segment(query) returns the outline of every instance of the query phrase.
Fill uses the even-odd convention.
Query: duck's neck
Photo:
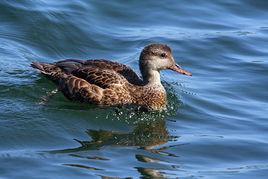
[[[160,78],[160,74],[159,71],[153,70],[149,70],[145,72],[144,70],[142,73],[143,80],[145,85],[160,85],[162,86]]]

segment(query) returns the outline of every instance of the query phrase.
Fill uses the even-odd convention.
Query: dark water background
[[[63,1],[45,0],[36,1],[32,0],[13,1],[9,0],[0,0],[0,178],[83,178],[118,177],[201,178],[268,178],[268,102],[268,0],[222,0],[204,1],[200,0],[160,1],[122,1],[76,0]],[[94,58],[105,58],[127,64],[138,71],[138,56],[143,46],[153,42],[162,42],[171,46],[178,63],[193,73],[193,77],[178,75],[168,71],[162,73],[162,78],[169,92],[169,110],[163,113],[145,114],[126,109],[117,110],[96,108],[70,102],[60,94],[53,95],[46,103],[41,100],[52,92],[54,85],[29,67],[31,61],[53,62],[60,59],[69,58],[89,59]]]

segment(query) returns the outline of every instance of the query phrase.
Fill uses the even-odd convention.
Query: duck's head
[[[143,49],[140,55],[139,64],[142,75],[144,78],[148,78],[150,71],[155,71],[159,72],[161,70],[169,69],[179,73],[182,74],[186,75],[191,76],[192,74],[183,69],[177,64],[176,63],[173,57],[171,49],[167,45],[163,44],[150,44]]]

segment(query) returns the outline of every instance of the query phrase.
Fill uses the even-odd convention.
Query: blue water
[[[0,5],[0,142],[0,178],[107,178],[111,177],[158,178],[268,178],[268,92],[268,0],[242,0],[230,1],[226,0],[204,1],[198,0],[162,1],[113,1],[81,0],[59,1],[50,0],[42,1],[23,0],[19,1],[1,0]],[[104,58],[127,64],[138,72],[138,59],[141,48],[152,42],[167,43],[172,49],[177,62],[186,69],[193,73],[192,77],[182,76],[166,70],[160,74],[169,95],[168,111],[161,113],[141,113],[128,109],[99,108],[70,102],[60,93],[53,94],[54,85],[29,66],[32,61],[53,62],[60,59],[71,58],[85,59]]]

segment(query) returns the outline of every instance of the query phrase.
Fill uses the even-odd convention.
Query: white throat
[[[147,81],[147,85],[160,85],[162,86],[160,77],[160,73],[158,71],[154,70],[149,70],[151,71],[148,71],[147,79],[144,79]]]

